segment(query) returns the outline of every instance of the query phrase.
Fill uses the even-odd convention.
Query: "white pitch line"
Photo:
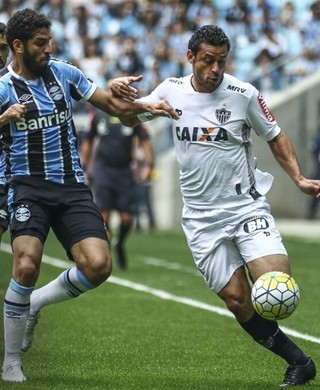
[[[183,304],[215,313],[224,316],[234,318],[233,314],[226,309],[222,308],[189,298],[176,296],[166,291],[155,289],[139,283],[137,283],[124,279],[113,276],[111,276],[107,282],[133,289],[133,290],[147,293],[162,299],[171,301]],[[315,337],[308,334],[301,333],[292,329],[281,326],[281,329],[287,334],[295,337],[301,339],[315,343],[320,344],[320,338]],[[70,268],[70,262],[65,261],[57,258],[54,258],[44,254],[42,257],[42,262],[53,266],[59,268],[65,269]],[[8,253],[12,253],[11,246],[1,242],[1,251]]]
[[[198,270],[194,267],[188,266],[184,266],[180,264],[175,262],[171,262],[166,260],[152,257],[141,257],[141,262],[145,263],[145,264],[157,267],[169,269],[167,270],[173,270],[191,274],[197,276],[202,277],[202,276]]]

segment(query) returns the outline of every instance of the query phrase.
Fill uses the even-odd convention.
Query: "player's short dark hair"
[[[188,44],[188,48],[195,54],[199,51],[201,44],[205,43],[214,46],[220,46],[227,45],[228,53],[231,46],[230,41],[228,37],[222,29],[217,26],[211,25],[206,25],[197,29],[193,34],[190,39]]]
[[[16,38],[22,41],[22,42],[26,42],[34,36],[34,35],[39,29],[44,28],[51,30],[51,22],[45,15],[41,14],[34,10],[30,8],[25,8],[14,13],[7,23],[7,28],[6,32],[7,40],[9,46],[12,51],[13,49],[13,42]]]
[[[0,22],[0,34],[3,38],[6,34],[6,25],[4,23]]]

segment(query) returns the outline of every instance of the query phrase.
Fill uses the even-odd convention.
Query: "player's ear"
[[[194,62],[194,57],[195,57],[193,53],[190,49],[188,49],[187,54],[187,59],[190,64],[193,64]]]
[[[17,39],[15,39],[12,44],[13,44],[13,46],[14,52],[21,53],[23,52],[24,48],[23,42],[21,40]]]

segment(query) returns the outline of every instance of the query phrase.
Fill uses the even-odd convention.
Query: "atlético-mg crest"
[[[223,125],[224,124],[230,119],[231,115],[231,111],[229,111],[224,108],[220,109],[216,109],[215,113],[217,120],[218,118],[219,123]]]

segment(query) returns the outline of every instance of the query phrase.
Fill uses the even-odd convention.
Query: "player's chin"
[[[212,78],[208,78],[206,81],[207,86],[208,90],[213,90],[218,87],[221,81],[221,78],[217,77],[210,77]]]

